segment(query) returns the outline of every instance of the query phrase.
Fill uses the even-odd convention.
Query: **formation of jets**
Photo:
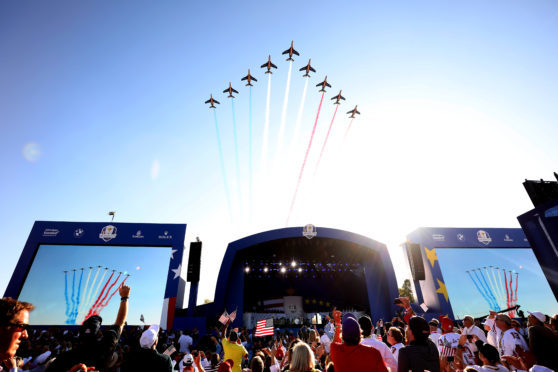
[[[299,52],[294,49],[294,41],[291,41],[290,47],[281,54],[284,55],[288,55],[287,61],[294,61],[293,55],[300,56]],[[266,69],[265,74],[273,74],[272,68],[277,69],[276,65],[272,63],[271,58],[269,54],[267,62],[261,65],[261,67]],[[309,59],[308,64],[298,70],[304,72],[303,77],[310,77],[310,72],[316,73],[316,70],[311,65],[311,59]],[[246,81],[246,86],[253,86],[252,82],[257,82],[257,79],[250,74],[250,69],[248,69],[248,74],[240,79],[242,81]],[[222,92],[228,94],[227,98],[235,98],[233,94],[239,94],[239,92],[232,87],[232,83],[229,81],[229,87]],[[320,87],[320,92],[326,92],[326,88],[331,88],[331,85],[327,81],[327,75],[321,83],[316,84],[316,87]],[[209,108],[216,108],[215,104],[220,104],[220,102],[213,98],[211,93],[209,98],[204,104],[210,104]],[[341,100],[347,100],[342,95],[340,90],[337,95],[331,98],[331,100],[335,100],[334,104],[340,105]],[[356,105],[353,110],[348,111],[347,114],[350,114],[349,118],[355,118],[355,115],[360,115]]]

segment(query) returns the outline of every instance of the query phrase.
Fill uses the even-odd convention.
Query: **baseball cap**
[[[540,322],[545,323],[546,320],[546,316],[542,313],[537,311],[533,312],[530,312],[528,311],[529,314],[533,316],[540,321]]]
[[[186,354],[183,359],[183,364],[188,365],[192,365],[194,361],[193,358],[194,357],[190,354]]]
[[[434,318],[430,320],[428,324],[432,326],[438,327],[440,323],[437,319]]]
[[[143,348],[151,348],[154,344],[158,337],[159,328],[161,328],[156,324],[152,324],[147,330],[143,332],[140,338],[140,346]]]
[[[351,313],[347,312],[349,313],[345,313],[342,318],[342,322],[343,322],[348,318],[352,318],[356,320],[357,319],[355,315]]]
[[[86,319],[82,324],[80,328],[80,338],[85,339],[91,339],[95,338],[97,334],[101,327],[102,322],[102,318],[97,315],[93,315]]]
[[[342,325],[342,334],[344,338],[351,339],[359,339],[361,334],[360,326],[359,325],[357,321],[354,317],[348,317],[343,320]]]
[[[474,322],[474,318],[470,315],[467,315],[463,317],[463,320],[467,320],[467,319],[471,321],[472,322]]]
[[[508,315],[504,314],[499,314],[494,318],[497,320],[503,321],[507,324],[511,326],[512,322],[511,323],[511,319]]]
[[[441,323],[441,328],[446,331],[452,331],[454,327],[453,322],[449,317],[441,315],[439,318],[439,320]]]

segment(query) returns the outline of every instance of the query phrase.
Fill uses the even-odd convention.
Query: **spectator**
[[[477,372],[509,372],[509,370],[500,363],[500,357],[497,349],[493,346],[480,340],[477,340],[475,345],[479,352],[479,357],[483,364],[482,366],[474,365],[470,367],[474,368]]]
[[[438,319],[432,318],[434,319],[431,319],[429,323],[428,322],[430,329],[430,335],[429,337],[436,346],[438,342],[439,337],[440,339],[441,333],[438,327],[439,327],[439,323]]]
[[[326,353],[329,354],[330,352],[330,348],[331,340],[324,330],[320,330],[320,339],[321,343],[324,347]]]
[[[334,310],[334,316],[336,327],[330,355],[337,372],[370,371],[378,371],[387,372],[387,369],[379,351],[371,347],[367,346],[361,344],[361,331],[358,323],[352,314],[346,314],[342,323],[342,344],[340,341],[340,330],[341,320],[339,311]]]
[[[511,319],[508,315],[502,314],[498,314],[495,318],[495,322],[496,326],[501,332],[500,336],[497,341],[498,343],[498,350],[501,356],[508,355],[515,356],[519,356],[518,347],[524,351],[528,350],[528,346],[523,338],[516,330],[512,328],[512,323]]]
[[[387,334],[387,338],[388,342],[391,346],[391,351],[393,355],[396,362],[398,361],[399,351],[404,346],[403,341],[404,343],[404,337],[401,331],[396,327],[392,327],[388,330]],[[395,371],[396,369],[392,370]]]
[[[429,339],[430,329],[428,323],[422,318],[415,316],[409,319],[409,323],[406,329],[406,339],[409,344],[399,350],[398,363],[398,372],[421,372],[428,370],[431,372],[440,372],[440,366],[439,353],[434,343]]]
[[[34,307],[31,303],[23,302],[7,297],[0,300],[0,371],[4,371],[15,370],[19,367],[16,353],[21,342],[28,338],[27,328],[29,324],[29,313]]]
[[[193,344],[193,340],[191,336],[190,335],[190,331],[187,329],[180,337],[178,340],[179,346],[180,344],[179,351],[182,353],[190,354],[190,349]]]
[[[496,326],[495,321],[495,317],[497,313],[493,311],[490,311],[490,314],[483,324],[484,327],[487,332],[487,342],[493,346],[497,348],[498,348],[498,343],[497,341],[500,336],[500,331]]]
[[[315,366],[314,355],[309,345],[303,342],[299,342],[294,348],[292,354],[291,363],[290,361],[288,372],[319,372],[314,368]]]
[[[102,317],[94,315],[85,320],[80,328],[79,339],[79,344],[69,351],[63,353],[52,362],[46,370],[48,372],[65,372],[81,364],[88,366],[93,366],[98,370],[102,372],[108,370],[108,365],[111,361],[118,342],[120,338],[127,316],[130,287],[126,285],[122,285],[119,289],[121,300],[115,323],[105,331],[101,332]]]
[[[452,320],[448,317],[440,316],[440,318],[442,334],[438,340],[438,350],[440,358],[441,364],[441,369],[453,368],[454,357],[456,353],[460,338],[459,334],[454,332],[454,324]]]
[[[375,338],[372,332],[373,330],[373,326],[370,317],[366,316],[363,316],[359,318],[358,322],[362,331],[362,337],[361,344],[372,347],[379,351],[386,366],[390,368],[390,370],[395,371],[397,368],[397,363],[395,358],[389,347],[383,342]]]
[[[172,372],[172,363],[171,359],[168,355],[160,354],[156,349],[158,339],[159,325],[151,325],[148,329],[143,332],[139,341],[141,348],[134,353],[133,351],[124,367],[124,371],[136,372],[143,371],[151,371]]]
[[[536,364],[541,366],[545,366],[556,371],[558,370],[558,336],[549,328],[545,326],[546,316],[539,312],[529,312],[528,320],[529,330],[529,348],[535,356]]]
[[[461,332],[461,335],[475,336],[476,338],[484,343],[487,343],[487,338],[484,332],[478,327],[474,324],[474,320],[472,316],[466,315],[463,319],[463,323],[464,327]],[[468,337],[467,342],[465,346],[467,347],[468,351],[466,355],[469,359],[473,358],[474,353],[478,352],[477,348],[474,341],[472,337]],[[469,363],[466,361],[467,364],[471,364]]]
[[[241,372],[242,360],[246,357],[248,353],[244,346],[239,343],[238,333],[232,329],[228,338],[225,338],[226,332],[228,326],[228,322],[221,335],[222,347],[224,351],[224,360],[233,360],[232,371],[235,372]]]

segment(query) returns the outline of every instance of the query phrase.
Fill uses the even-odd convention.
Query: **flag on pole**
[[[260,337],[272,335],[274,334],[273,321],[272,317],[271,319],[266,319],[258,321],[257,324],[255,334],[256,337]]]
[[[218,321],[224,325],[228,322],[229,318],[229,315],[226,310],[225,310],[223,314],[220,317]]]
[[[231,323],[236,319],[237,311],[237,309],[236,309],[231,313],[229,314],[229,318]]]

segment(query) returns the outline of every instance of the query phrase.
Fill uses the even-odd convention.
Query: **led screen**
[[[49,245],[40,245],[18,299],[33,303],[35,308],[30,315],[30,324],[39,325],[80,325],[87,316],[97,314],[103,318],[103,324],[111,324],[115,321],[120,303],[118,287],[124,282],[131,287],[127,320],[129,324],[139,324],[142,314],[146,324],[160,322],[171,251],[171,247],[102,246]]]
[[[456,248],[437,248],[436,252],[454,314],[457,318],[461,318],[465,315],[479,316],[488,314],[489,309],[502,310],[517,304],[521,305],[521,309],[525,311],[539,311],[551,315],[558,312],[558,305],[548,283],[532,250],[523,248],[519,249]]]

